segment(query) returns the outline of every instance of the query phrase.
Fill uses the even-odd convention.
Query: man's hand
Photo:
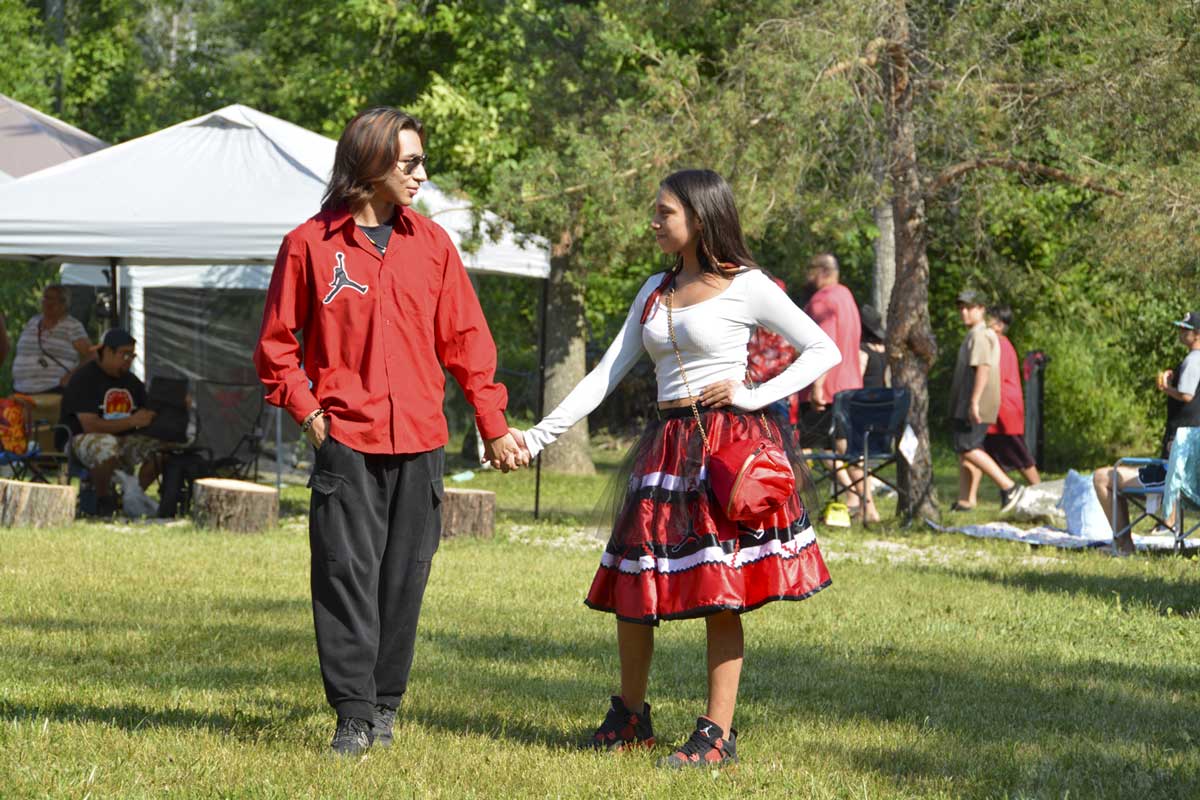
[[[130,417],[134,431],[148,426],[152,422],[157,413],[148,409],[142,408],[132,414]]]
[[[501,437],[485,441],[484,446],[485,451],[484,460],[490,463],[493,468],[499,469],[505,473],[516,470],[528,463],[527,451],[523,452],[510,431]]]
[[[734,394],[742,384],[733,380],[726,380],[709,385],[702,390],[699,399],[700,405],[715,408],[731,406]]]
[[[1156,380],[1157,390],[1165,392],[1169,389],[1174,381],[1174,371],[1169,369],[1158,373]]]
[[[312,422],[306,434],[307,439],[314,448],[319,450],[323,444],[329,432],[329,426],[328,417],[323,414],[317,416]]]
[[[983,421],[981,415],[978,403],[973,402],[970,407],[969,412],[969,417],[971,422],[976,425],[982,424]]]

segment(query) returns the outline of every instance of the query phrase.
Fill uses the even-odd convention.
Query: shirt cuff
[[[508,433],[509,428],[507,420],[503,411],[494,411],[481,414],[476,414],[475,421],[482,437],[486,440],[501,438]]]
[[[755,411],[760,409],[761,405],[758,401],[755,390],[743,385],[738,387],[734,392],[731,403],[734,407],[744,411]]]
[[[306,389],[288,398],[286,409],[298,425],[303,423],[304,419],[321,405],[313,393]]]

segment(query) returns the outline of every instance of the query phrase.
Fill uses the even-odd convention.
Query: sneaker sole
[[[632,742],[619,741],[610,743],[603,743],[592,740],[587,743],[584,748],[601,752],[624,752],[642,749],[654,749],[656,742],[656,738],[652,737],[644,740],[636,740]]]

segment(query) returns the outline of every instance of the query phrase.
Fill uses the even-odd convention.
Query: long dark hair
[[[375,185],[396,168],[399,158],[399,131],[414,130],[425,141],[424,127],[421,121],[401,110],[390,107],[373,107],[359,113],[346,126],[337,144],[333,170],[322,199],[321,207],[323,211],[346,205],[353,213],[365,205],[375,190]]]
[[[755,268],[759,267],[745,243],[732,190],[724,178],[714,171],[705,169],[679,170],[661,181],[660,188],[669,192],[679,200],[688,215],[700,225],[697,254],[702,272],[725,274],[728,270],[721,265],[728,264]],[[676,258],[675,272],[682,268],[682,255]]]

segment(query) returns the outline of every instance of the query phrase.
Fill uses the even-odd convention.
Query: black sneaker
[[[1001,502],[1001,513],[1008,513],[1014,509],[1020,501],[1025,492],[1025,485],[1018,484],[1013,486],[1010,490],[1002,491],[1000,496]]]
[[[393,725],[397,710],[383,705],[376,705],[372,727],[372,731],[374,739],[374,746],[384,748],[390,747],[393,742]]]
[[[588,745],[595,749],[617,751],[640,747],[652,748],[655,743],[650,714],[650,704],[646,702],[644,714],[629,712],[621,696],[612,696],[610,708],[603,723],[595,732]]]
[[[358,718],[345,718],[339,717],[335,733],[330,746],[334,754],[338,756],[353,757],[360,755],[370,748],[372,743],[371,728],[371,722]]]
[[[696,767],[722,766],[737,762],[736,747],[737,730],[732,728],[728,739],[724,739],[724,730],[706,717],[702,716],[697,719],[696,728],[687,741],[670,755],[658,761],[658,767],[673,769]]]

